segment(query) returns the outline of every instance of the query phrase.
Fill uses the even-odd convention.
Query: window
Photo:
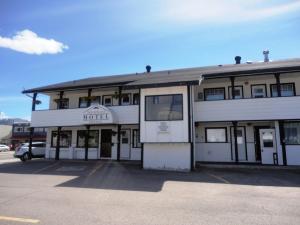
[[[88,107],[88,97],[80,97],[79,100],[79,108],[84,108]],[[100,100],[101,100],[100,96],[91,96],[90,104],[91,106],[94,105],[100,104]]]
[[[121,101],[121,105],[129,105],[130,103],[130,94],[122,94]]]
[[[136,148],[141,148],[140,138],[140,134],[139,130],[135,129],[132,134],[133,135],[132,138],[132,142],[133,144],[132,143],[133,146],[131,147]]]
[[[89,131],[88,146],[90,148],[98,148],[99,144],[99,131],[97,130],[91,130]],[[85,146],[85,137],[87,130],[81,130],[77,131],[77,147],[80,148],[84,148]]]
[[[57,109],[68,109],[69,107],[69,99],[67,98],[62,99],[61,101],[58,99],[55,100],[55,101],[57,104]]]
[[[133,105],[139,105],[140,101],[140,97],[139,93],[135,93],[134,95],[133,93]]]
[[[227,142],[227,131],[225,127],[223,128],[207,128],[205,129],[206,135],[206,142],[211,143],[222,143]]]
[[[273,134],[270,132],[264,132],[262,135],[263,147],[268,148],[272,148],[273,146]]]
[[[112,96],[103,96],[103,105],[107,106],[111,106],[112,104]]]
[[[23,127],[14,127],[14,132],[23,132]]]
[[[84,108],[88,107],[88,97],[80,97],[79,100],[79,108]]]
[[[281,92],[281,96],[285,97],[288,96],[293,96],[295,95],[294,84],[295,83],[287,83],[283,84],[280,84]],[[278,97],[277,89],[277,85],[276,84],[272,84],[271,87],[271,96],[274,97]]]
[[[145,99],[145,120],[148,121],[164,121],[169,120],[167,121],[176,120],[183,120],[183,95],[181,94],[175,94],[173,95],[168,95],[146,96]]]
[[[72,131],[61,131],[60,134],[60,147],[64,147],[66,148],[71,146],[72,140]],[[57,131],[52,131],[51,144],[52,147],[56,147],[57,141]]]
[[[289,123],[284,123],[285,137],[285,143],[288,145],[300,145],[300,122],[287,122]]]
[[[266,93],[266,85],[264,84],[262,85],[252,85],[251,88],[252,98],[263,98],[267,96]]]
[[[235,99],[242,99],[243,97],[243,86],[236,86],[234,87]],[[232,90],[231,86],[228,87],[229,99],[233,99],[232,96]]]
[[[91,106],[101,104],[101,97],[99,96],[91,96]]]
[[[207,89],[204,89],[204,95],[205,101],[218,100],[224,100],[225,98],[225,88],[211,88]]]

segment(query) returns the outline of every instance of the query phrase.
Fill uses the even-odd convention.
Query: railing
[[[42,127],[65,126],[81,126],[85,125],[83,118],[84,112],[89,108],[78,108],[74,109],[49,110],[33,111],[31,119],[31,127]],[[112,113],[115,116],[114,123],[121,124],[137,124],[139,116],[138,115],[139,105],[129,105],[127,106],[115,106],[107,107]],[[102,123],[105,124],[105,121]]]
[[[294,96],[292,97],[286,97],[264,98],[240,99],[229,100],[213,101],[207,101],[195,102],[194,107],[195,122],[216,121],[242,121],[265,120],[295,119],[300,119],[300,96]]]

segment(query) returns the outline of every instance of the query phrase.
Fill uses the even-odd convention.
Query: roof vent
[[[151,66],[149,65],[147,65],[146,68],[147,73],[150,73],[151,71]]]
[[[240,64],[241,62],[241,56],[236,56],[235,58],[236,64]]]
[[[263,51],[264,57],[264,62],[269,62],[269,50],[265,50]]]

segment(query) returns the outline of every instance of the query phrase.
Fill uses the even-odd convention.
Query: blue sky
[[[108,75],[135,72],[143,72],[147,64],[151,65],[153,70],[170,69],[234,63],[235,55],[242,55],[242,60],[261,61],[263,57],[262,52],[265,48],[270,50],[270,59],[300,58],[300,0],[253,0],[249,1],[231,0],[191,0],[187,1],[173,0],[155,0],[151,1],[131,0],[119,1],[115,0],[75,1],[71,0],[49,1],[27,1],[1,0],[0,5],[0,112],[4,112],[9,117],[29,118],[31,106],[30,98],[21,94],[22,88],[30,88],[58,82],[93,76]],[[44,96],[39,98],[45,103],[40,107],[47,107],[47,101]]]

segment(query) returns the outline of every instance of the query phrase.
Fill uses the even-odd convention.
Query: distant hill
[[[17,118],[3,118],[5,119],[0,119],[0,125],[13,125],[13,123],[28,122],[29,122],[28,120]]]

